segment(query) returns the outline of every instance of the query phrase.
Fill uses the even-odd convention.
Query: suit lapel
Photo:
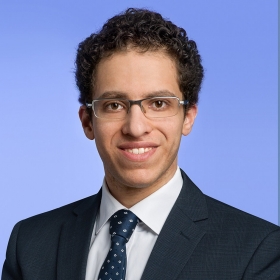
[[[205,230],[204,229],[207,223],[207,218],[208,216],[206,202],[204,196],[201,192],[192,182],[182,170],[182,176],[184,181],[182,189],[179,196],[174,205],[159,235],[143,273],[141,280],[147,280],[151,279],[155,280],[168,279],[176,279],[179,274],[188,261],[197,245],[205,234]]]
[[[64,224],[61,231],[58,252],[57,275],[57,280],[84,280],[85,276],[87,260],[89,249],[90,242],[95,221],[99,209],[101,198],[101,189],[98,194],[91,199],[83,203],[74,210],[72,219]]]

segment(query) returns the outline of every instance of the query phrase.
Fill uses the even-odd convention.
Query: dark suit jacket
[[[141,279],[146,280],[173,280],[178,279],[205,280],[216,279],[220,280],[239,279],[280,279],[280,228],[270,223],[243,212],[211,198],[203,194],[182,171],[184,182],[182,190],[164,225],[153,249]],[[85,279],[85,273],[90,241],[95,220],[99,208],[101,197],[101,191],[95,195],[46,213],[41,214],[19,222],[13,229],[8,246],[6,260],[3,267],[2,280],[20,279],[29,280],[50,280],[54,279],[65,280],[74,280]]]

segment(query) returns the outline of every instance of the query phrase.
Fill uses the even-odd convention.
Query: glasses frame
[[[123,98],[109,98],[93,99],[91,103],[87,103],[86,101],[86,107],[88,108],[92,108],[92,110],[96,118],[105,119],[109,119],[111,118],[98,117],[95,112],[94,107],[94,103],[98,101],[109,100],[123,101],[127,101],[129,104],[127,111],[127,115],[129,113],[132,105],[138,105],[145,116],[146,117],[150,119],[161,118],[166,118],[164,117],[149,117],[145,114],[144,109],[143,105],[142,107],[142,102],[146,100],[158,99],[162,98],[163,99],[177,99],[178,101],[178,108],[180,105],[185,106],[189,104],[190,103],[186,100],[180,100],[178,97],[174,96],[154,96],[156,97],[151,97],[138,100],[131,100]],[[120,120],[125,119],[125,117],[123,118],[114,118]],[[167,116],[170,117],[175,116],[173,115],[171,116]],[[175,114],[176,115],[178,112]]]

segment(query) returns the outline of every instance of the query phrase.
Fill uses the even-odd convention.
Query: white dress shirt
[[[136,227],[134,232],[126,245],[127,261],[126,276],[125,280],[140,280],[151,252],[159,234],[178,196],[182,187],[183,182],[179,167],[178,167],[172,179],[158,190],[149,196],[133,206],[129,210],[133,212],[141,221]],[[100,208],[96,220],[93,231],[87,263],[86,272],[86,280],[97,280],[100,269],[108,253],[111,243],[111,236],[109,232],[110,218],[115,212],[121,209],[127,209],[114,198],[110,193],[104,179],[102,190],[102,196]]]

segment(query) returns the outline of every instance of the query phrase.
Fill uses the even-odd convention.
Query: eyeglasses
[[[90,103],[86,103],[87,108],[92,108],[94,114],[97,118],[112,119],[125,119],[127,114],[129,113],[132,105],[138,105],[143,113],[147,118],[162,118],[174,116],[178,113],[180,105],[187,105],[189,101],[181,101],[178,97],[169,96],[165,97],[155,97],[147,98],[139,100],[131,100],[119,98],[111,99],[95,99]]]

